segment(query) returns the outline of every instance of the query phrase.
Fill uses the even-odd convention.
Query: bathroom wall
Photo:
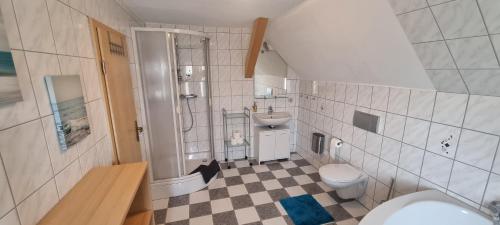
[[[152,23],[147,23],[146,26],[151,27],[157,27],[187,29],[204,32],[210,37],[210,66],[212,78],[213,113],[216,160],[224,160],[223,143],[222,110],[224,108],[229,112],[243,112],[243,107],[251,108],[255,101],[258,107],[258,112],[265,112],[268,106],[273,106],[275,111],[287,111],[296,116],[298,100],[298,81],[296,76],[293,71],[289,68],[288,80],[288,95],[289,99],[254,99],[254,83],[253,79],[244,78],[243,71],[246,54],[249,44],[251,32],[250,27],[220,27],[164,24]],[[238,148],[233,148],[229,153],[229,159],[244,158],[244,148]],[[228,132],[231,133],[233,129],[243,131],[243,125],[241,120],[233,120],[228,127]],[[210,150],[203,146],[199,146],[206,144],[196,140],[198,144],[198,148],[189,148],[191,153],[207,151]],[[207,118],[195,118],[196,123],[204,124],[208,124]],[[290,147],[292,151],[295,149],[295,139],[291,138],[290,143]],[[295,129],[295,118],[290,124],[293,133]],[[251,119],[251,136],[253,142],[253,122]],[[197,131],[195,130],[190,138],[197,138]],[[253,146],[249,155],[253,157]]]
[[[500,1],[496,0],[395,0],[389,0],[400,23],[407,35],[436,89],[443,92],[468,93],[477,95],[500,96],[500,69],[499,65],[500,43]]]
[[[436,189],[458,198],[477,208],[499,198],[500,178],[500,159],[497,155],[500,136],[500,97],[459,94],[422,90],[348,83],[337,83],[330,81],[301,81],[298,120],[297,152],[318,167],[332,161],[327,151],[322,155],[313,154],[310,149],[311,135],[314,131],[324,133],[329,137],[340,137],[344,142],[344,146],[337,153],[337,158],[363,170],[370,177],[366,193],[360,200],[366,207],[371,209],[387,198],[391,179],[395,180],[395,196],[427,189]],[[352,126],[354,110],[370,113],[380,117],[378,133],[371,133]],[[450,147],[444,147],[448,143]]]
[[[109,0],[1,0],[0,4],[23,96],[23,101],[15,104],[0,107],[0,224],[13,225],[33,225],[53,206],[93,167],[111,164],[112,154],[103,99],[101,94],[97,68],[89,30],[88,17],[93,17],[127,35],[130,42],[130,26],[138,23],[122,8],[121,3]],[[59,150],[53,117],[43,79],[44,75],[80,75],[92,134],[78,144],[63,152]]]

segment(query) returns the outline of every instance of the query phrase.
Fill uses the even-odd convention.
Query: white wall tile
[[[406,115],[407,113],[409,101],[410,91],[409,89],[397,88],[391,88],[390,91],[388,103],[388,107],[387,111],[393,113],[395,113],[401,115]]]
[[[372,98],[372,94],[373,88],[370,86],[364,85],[360,85],[359,88],[357,105],[360,106],[367,107],[365,108],[370,108]]]
[[[346,104],[344,105],[343,122],[350,124],[353,124],[353,119],[354,115],[355,107],[354,105]]]
[[[377,177],[379,161],[379,158],[370,154],[365,154],[364,156],[363,169],[367,174],[373,177]]]
[[[475,130],[481,131],[498,135],[500,135],[500,117],[497,115],[500,115],[500,98],[498,97],[478,96],[474,95],[470,97],[469,104],[468,104],[466,117],[464,123],[464,127]]]
[[[0,164],[0,218],[7,214],[10,210],[14,208],[15,205],[13,200],[12,197],[11,191],[8,183],[5,171],[3,167],[3,164]]]
[[[373,88],[373,94],[371,108],[378,110],[384,111],[388,110],[387,109],[389,94],[389,87],[375,86]]]
[[[421,148],[425,148],[429,131],[430,126],[430,122],[422,120],[410,118],[407,118],[406,123],[406,125],[404,133],[403,142]]]
[[[493,201],[497,201],[500,197],[500,192],[497,191],[500,190],[500,175],[495,174],[491,174],[488,182],[482,205],[485,206],[486,206]]]
[[[399,159],[401,147],[401,142],[388,138],[384,137],[383,139],[381,153],[381,158],[395,165],[397,165]]]
[[[352,105],[356,105],[358,97],[358,85],[348,84],[346,87],[346,97],[345,102]]]
[[[12,210],[6,215],[2,218],[0,218],[0,225],[20,225],[20,223],[18,218],[17,211],[16,210]]]
[[[488,172],[484,171],[468,165],[459,162],[455,162],[450,180],[449,188],[450,190],[475,202],[476,203],[481,203],[481,199],[485,189],[487,183],[488,177]]]
[[[7,37],[8,41],[8,43],[11,49],[22,49],[22,45],[19,32],[14,10],[12,3],[12,1],[6,0],[2,0],[0,3],[1,12],[5,31],[4,31]]]
[[[499,2],[495,0],[478,0],[483,16],[485,22],[488,29],[489,33],[500,33],[500,2]]]
[[[462,94],[461,95],[457,94],[452,94],[448,93],[438,92],[437,94],[433,117],[432,120],[433,121],[459,127],[462,125],[466,107],[467,107],[468,95]]]
[[[453,162],[452,160],[426,151],[422,168],[421,177],[422,177],[442,187],[446,187],[451,173]]]
[[[388,196],[388,194],[390,190],[387,186],[379,182],[376,183],[375,194],[374,199],[376,203],[380,204],[382,200],[383,201],[386,201]]]
[[[352,144],[354,146],[363,149],[365,149],[366,141],[368,132],[362,129],[355,127],[354,128]]]
[[[400,193],[402,194],[406,194],[411,193],[416,191],[418,186],[419,177],[413,174],[401,169],[399,169],[397,173],[397,177],[395,183],[395,190]]]
[[[71,55],[75,56],[78,55],[77,43],[75,41],[76,38],[75,31],[71,17],[71,13],[70,8],[60,2],[56,0],[46,0],[47,4],[51,25],[53,35],[55,43],[56,51],[59,54]]]
[[[74,185],[78,183],[82,176],[81,171],[80,164],[78,160],[75,160],[74,162],[67,167],[60,173],[55,176],[55,180],[57,188],[59,198],[63,198],[69,191]]]
[[[427,2],[424,0],[389,0],[389,2],[391,5],[393,9],[396,14],[403,13],[411,11],[422,8],[427,7]]]
[[[446,157],[454,158],[458,144],[459,137],[461,132],[460,128],[440,124],[432,122],[427,145],[427,150]],[[445,147],[445,143],[449,143],[449,147]]]
[[[57,195],[57,189],[54,180],[51,180],[48,182],[33,194],[20,204],[17,207],[19,215],[20,220],[22,225],[34,225],[57,203],[59,199]]]
[[[444,41],[437,41],[435,42],[430,42],[426,43],[414,44],[413,46],[423,65],[425,69],[456,69],[456,67],[452,57]]]
[[[337,82],[335,89],[335,101],[342,102],[344,102],[346,97],[346,85],[344,84],[338,84]]]
[[[410,101],[408,111],[408,116],[426,120],[431,120],[432,115],[433,111],[436,93],[436,92],[432,91],[422,90],[411,90]]]
[[[483,69],[500,68],[494,52],[493,47],[490,40],[486,35],[481,37],[477,37],[460,39],[448,40],[447,42],[449,46],[451,52],[456,61],[458,68],[463,69],[478,69],[485,68]]]
[[[423,9],[403,14],[398,16],[399,21],[405,32],[408,38],[411,43],[416,43],[434,41],[443,40],[442,36],[434,18],[429,8],[425,8]]]
[[[365,151],[372,154],[376,156],[379,156],[381,151],[382,141],[382,136],[368,131],[366,141],[366,146]]]
[[[0,132],[0,153],[4,161],[5,169],[13,194],[15,202],[19,203],[30,194],[51,178],[53,173],[43,134],[43,130],[41,121],[38,120],[28,123],[6,130]]]
[[[456,156],[456,160],[478,167],[485,170],[490,170],[493,162],[498,145],[499,141],[499,137],[497,136],[482,133],[463,129],[461,135]]]
[[[395,179],[396,178],[397,168],[395,165],[388,162],[384,160],[380,160],[379,166],[378,169],[377,179],[384,184],[390,186],[391,184],[391,179]]]
[[[479,9],[475,0],[459,0],[431,7],[436,17],[437,22],[439,25],[443,34],[446,39],[458,38],[476,36],[487,34]]]
[[[407,119],[403,116],[398,115],[390,113],[388,113],[386,119],[385,125],[384,136],[390,137],[397,140],[402,140],[405,126],[405,119]]]
[[[24,49],[27,50],[43,52],[55,53],[54,39],[52,35],[49,17],[46,2],[43,0],[17,0],[13,2],[14,8],[17,18],[20,34]]]
[[[424,150],[411,146],[404,144],[403,145],[401,151],[401,155],[399,161],[399,166],[404,169],[414,174],[420,174],[424,155]]]
[[[434,86],[437,91],[453,93],[466,94],[468,93],[467,88],[460,75],[458,70],[426,70],[427,74],[431,80]]]
[[[470,94],[475,95],[483,95],[496,96],[500,96],[500,89],[497,87],[500,86],[500,70],[462,70],[461,73],[466,84],[469,90]]]

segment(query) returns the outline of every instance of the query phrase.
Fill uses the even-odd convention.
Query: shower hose
[[[188,132],[192,129],[194,124],[193,115],[189,102],[189,98],[186,98],[187,104],[187,105],[189,112],[191,120],[191,123],[189,128],[185,130],[182,131],[184,132]]]

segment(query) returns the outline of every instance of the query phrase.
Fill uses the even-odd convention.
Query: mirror
[[[8,42],[7,35],[3,18],[0,11],[0,106],[14,103],[22,100],[22,94],[19,85],[10,47]]]
[[[46,76],[45,80],[50,102],[54,117],[58,139],[61,150],[66,150],[80,141],[90,134],[90,128],[84,101],[83,93],[79,75],[66,75],[62,76]]]
[[[282,97],[286,96],[287,68],[288,66],[282,58],[277,51],[273,50],[271,46],[265,41],[264,41],[256,63],[255,70],[254,80],[255,92],[254,94],[256,98],[265,98]]]

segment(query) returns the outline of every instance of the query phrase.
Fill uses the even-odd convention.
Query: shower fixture
[[[181,94],[180,97],[182,99],[186,99],[186,101],[190,116],[191,120],[189,121],[191,121],[190,125],[188,129],[183,129],[183,132],[188,132],[192,129],[194,124],[194,120],[192,110],[190,106],[189,100],[192,99],[194,99],[198,97],[196,94]]]

